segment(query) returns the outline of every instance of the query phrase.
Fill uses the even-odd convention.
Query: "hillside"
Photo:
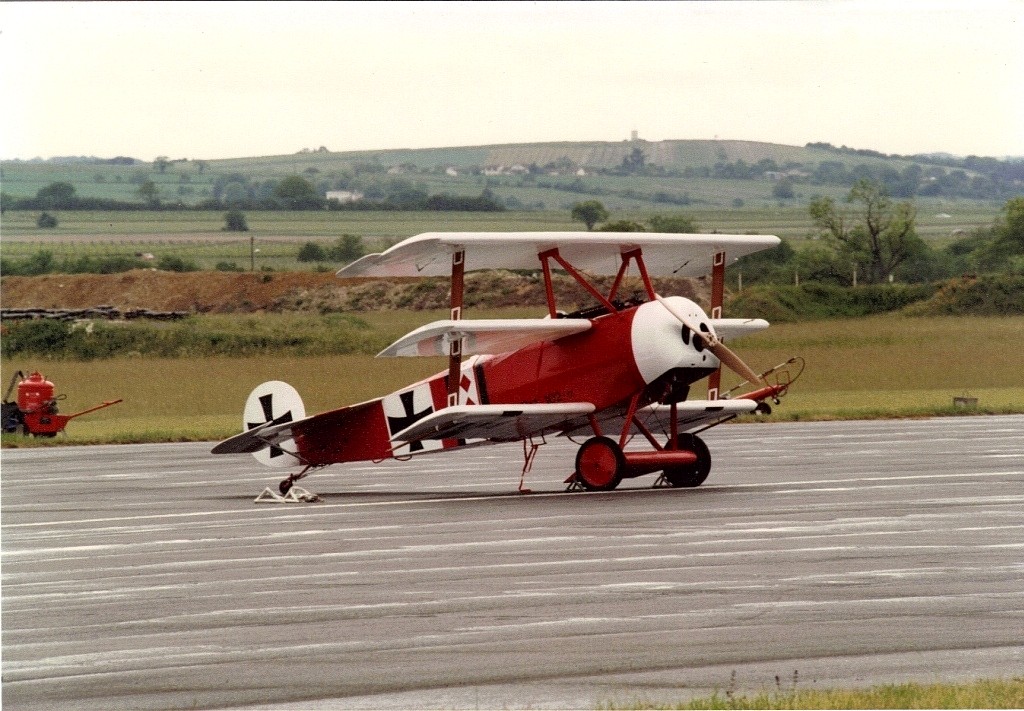
[[[122,311],[138,309],[163,312],[220,313],[286,312],[305,313],[354,313],[370,311],[444,309],[450,304],[447,279],[337,279],[332,273],[314,272],[239,273],[211,272],[180,273],[138,270],[119,274],[46,275],[33,277],[3,276],[2,285],[4,309],[84,309],[108,305]],[[852,289],[816,284],[753,287],[729,296],[727,305],[731,312],[778,323],[814,319],[845,318],[897,311],[913,316],[963,315],[984,316],[1024,315],[1024,276],[989,275],[976,278],[952,279],[941,285],[878,285]],[[535,307],[541,316],[547,300],[540,275],[487,271],[467,274],[465,302],[468,310],[508,307]],[[707,279],[654,279],[658,293],[688,296],[707,306],[710,286]],[[591,305],[593,300],[567,276],[554,274],[557,301],[565,310]],[[640,283],[627,280],[625,296],[640,290]],[[598,277],[597,282],[606,287],[611,279]]]
[[[434,195],[478,196],[486,188],[509,210],[547,210],[568,208],[584,196],[599,197],[611,210],[663,210],[684,207],[727,208],[805,204],[817,193],[841,198],[858,177],[866,176],[886,182],[894,196],[968,200],[1000,200],[1021,189],[1024,163],[980,159],[963,161],[935,156],[900,157],[815,143],[802,147],[737,140],[631,140],[614,142],[571,142],[349,152],[332,152],[323,147],[288,155],[217,160],[174,158],[152,163],[134,158],[104,159],[55,159],[48,161],[6,161],[2,163],[4,200],[33,197],[40,189],[60,180],[72,184],[78,197],[142,202],[139,187],[152,180],[161,203],[191,205],[213,201],[223,205],[230,195],[255,201],[271,194],[277,182],[291,175],[303,175],[323,195],[332,190],[359,192],[367,202],[416,189]],[[783,180],[792,191],[777,190]]]
[[[4,276],[2,280],[3,308],[80,309],[104,305],[122,310],[183,311],[195,313],[306,312],[352,312],[403,309],[443,309],[449,306],[449,285],[447,279],[338,279],[331,273],[299,272],[251,273],[199,272],[184,273],[138,270],[117,274],[58,274],[33,277]],[[480,272],[467,275],[465,301],[467,308],[497,308],[515,306],[535,306],[542,311],[547,301],[540,276],[495,272]],[[655,279],[656,287],[664,294],[679,294],[707,302],[708,287],[705,280]],[[555,275],[556,294],[561,306],[590,304],[590,298],[567,276]],[[627,284],[626,296],[634,285]],[[610,279],[597,279],[600,284]]]

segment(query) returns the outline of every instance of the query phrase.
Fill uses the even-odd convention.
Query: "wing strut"
[[[538,254],[543,271],[550,318],[557,318],[557,307],[551,277],[551,267],[548,260],[553,259],[581,286],[612,314],[620,310],[614,305],[614,300],[620,286],[628,271],[630,260],[635,260],[649,300],[653,300],[657,297],[643,258],[642,249],[637,247],[620,253],[621,262],[608,295],[604,295],[561,255],[557,247],[543,251]],[[724,253],[722,253],[723,259],[724,270]]]
[[[713,261],[711,299],[711,319],[721,319],[723,315],[724,287],[726,256],[724,250],[714,253]],[[721,366],[710,375],[708,386],[708,400],[718,400],[721,384]]]
[[[450,287],[451,321],[460,320],[462,311],[464,291],[465,253],[464,249],[459,249],[452,254],[451,289]],[[460,384],[462,345],[462,338],[452,338],[449,347],[448,394],[448,406],[458,405],[458,399]]]

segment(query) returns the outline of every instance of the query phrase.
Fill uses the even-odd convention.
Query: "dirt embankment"
[[[46,275],[34,277],[4,276],[0,285],[0,305],[5,308],[83,308],[108,305],[123,309],[142,309],[204,313],[311,311],[318,312],[448,308],[449,288],[447,279],[337,279],[333,273],[296,272],[250,273],[206,272],[179,273],[138,270],[119,274]],[[542,306],[547,302],[542,277],[504,272],[481,272],[467,275],[465,299],[467,307]],[[684,295],[707,304],[709,286],[706,280],[655,279],[655,286],[661,293]],[[564,309],[591,303],[593,299],[568,277],[554,276],[557,303]],[[640,288],[638,281],[629,281],[619,292],[627,298]],[[595,280],[607,289],[611,279]]]

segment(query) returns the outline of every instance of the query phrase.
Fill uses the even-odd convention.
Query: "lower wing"
[[[550,432],[559,432],[587,421],[588,416],[596,410],[592,403],[561,403],[557,404],[520,404],[451,406],[428,415],[392,437],[393,442],[410,443],[428,439],[484,439],[497,442],[511,442]]]

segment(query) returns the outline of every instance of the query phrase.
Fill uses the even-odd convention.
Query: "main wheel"
[[[710,452],[705,443],[698,436],[686,433],[677,435],[676,444],[676,449],[694,452],[697,456],[697,461],[690,465],[668,468],[663,471],[665,478],[673,487],[696,487],[702,484],[709,474],[711,466],[711,457]]]
[[[579,449],[576,459],[576,474],[578,479],[587,490],[596,491],[612,491],[621,482],[626,463],[622,450],[615,441],[607,437],[593,437],[585,442]]]

